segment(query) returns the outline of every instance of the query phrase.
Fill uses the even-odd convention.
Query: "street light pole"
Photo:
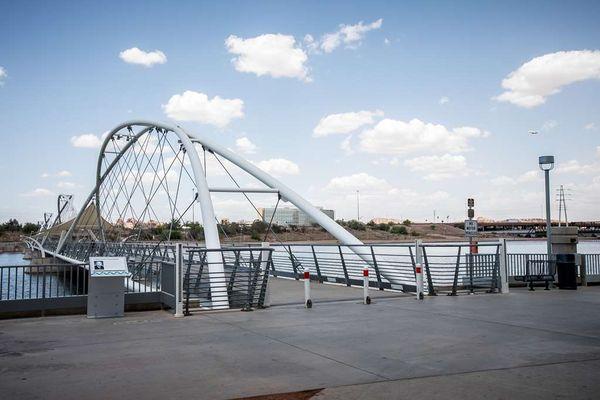
[[[359,190],[356,190],[357,202],[357,221],[360,221],[360,205],[359,194]]]
[[[552,258],[551,237],[551,219],[550,196],[550,189],[549,176],[550,170],[552,170],[554,166],[554,156],[539,156],[539,163],[540,169],[544,171],[545,175],[545,185],[546,207],[546,225],[547,247],[547,258],[550,262]]]

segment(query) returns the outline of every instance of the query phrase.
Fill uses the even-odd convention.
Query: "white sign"
[[[89,268],[91,276],[98,277],[130,276],[127,266],[126,257],[90,257],[89,262]]]
[[[478,225],[476,220],[465,220],[464,225],[464,229],[466,237],[467,236],[477,236],[478,232]]]

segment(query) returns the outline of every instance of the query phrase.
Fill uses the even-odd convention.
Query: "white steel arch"
[[[310,217],[333,236],[342,244],[347,246],[368,264],[372,264],[371,254],[363,247],[363,243],[297,193],[277,179],[268,174],[240,156],[220,145],[208,139],[195,134],[189,133],[179,126],[143,120],[132,120],[120,124],[111,130],[106,136],[101,147],[97,163],[96,184],[68,229],[61,237],[55,252],[59,254],[67,241],[73,240],[76,227],[85,213],[89,213],[88,206],[94,202],[96,206],[97,219],[101,234],[100,240],[106,241],[102,227],[102,219],[100,203],[100,188],[111,172],[133,144],[140,139],[143,135],[155,132],[167,133],[171,132],[176,135],[189,161],[193,175],[193,183],[197,191],[197,196],[195,200],[200,206],[203,224],[206,249],[217,249],[221,247],[214,210],[213,204],[204,169],[194,143],[224,158],[264,184],[274,192],[279,194],[283,200],[291,203]],[[118,152],[110,164],[106,165],[105,157],[108,144],[112,141],[126,136],[126,143]],[[210,274],[225,276],[218,252],[207,252]],[[216,286],[212,289],[219,292],[224,290]],[[123,134],[124,129],[129,133]],[[139,129],[136,133],[133,128]]]

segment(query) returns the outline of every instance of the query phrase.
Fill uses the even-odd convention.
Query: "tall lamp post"
[[[547,244],[547,253],[548,261],[551,261],[551,219],[550,196],[549,171],[553,169],[554,165],[554,156],[539,156],[539,166],[542,171],[544,171],[545,177],[546,220]]]

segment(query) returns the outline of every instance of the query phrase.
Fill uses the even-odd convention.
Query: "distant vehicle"
[[[539,132],[535,130],[530,130],[529,133],[533,135],[537,135]]]

